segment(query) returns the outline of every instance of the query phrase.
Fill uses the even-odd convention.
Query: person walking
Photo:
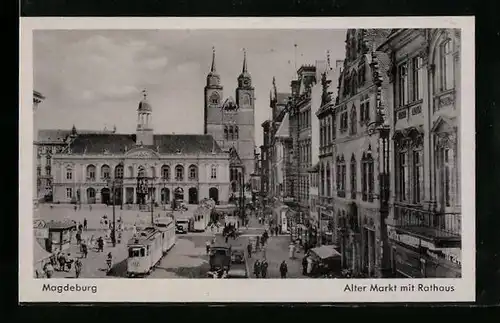
[[[82,252],[82,256],[83,258],[87,258],[88,252],[88,248],[87,243],[85,240],[82,244],[81,248]]]
[[[302,274],[306,276],[307,276],[307,271],[308,263],[307,258],[308,258],[306,255],[304,258],[303,256],[302,263]]]
[[[262,278],[267,278],[268,263],[266,259],[267,258],[264,258],[261,263],[261,274]]]
[[[83,265],[80,259],[78,259],[80,258],[76,259],[75,264],[75,277],[78,278],[80,277],[81,272]]]
[[[83,224],[83,228],[86,232],[88,228],[87,225],[88,225],[87,220],[88,219],[84,218]]]
[[[250,241],[247,246],[248,258],[251,258],[252,256],[252,245]]]
[[[43,269],[47,278],[51,278],[52,277],[54,272],[54,268],[50,262],[45,263],[45,264]]]
[[[98,252],[103,252],[104,246],[104,242],[102,237],[99,237],[97,241],[98,247]]]
[[[259,260],[257,259],[254,264],[254,274],[256,278],[260,278],[261,268],[261,264]]]
[[[206,244],[206,254],[208,255],[210,251],[210,249],[211,243],[208,239],[205,244]]]
[[[285,260],[283,260],[280,266],[279,271],[280,269],[281,279],[286,278],[288,270],[288,268]]]

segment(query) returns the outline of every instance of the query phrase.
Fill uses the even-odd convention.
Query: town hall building
[[[179,199],[191,204],[196,204],[204,198],[211,198],[219,204],[227,203],[229,196],[229,172],[230,154],[222,150],[217,141],[209,134],[155,134],[152,124],[152,107],[144,90],[144,98],[140,101],[137,111],[137,126],[135,134],[120,134],[115,132],[81,133],[74,126],[66,147],[52,156],[52,193],[54,202],[69,203],[111,203],[115,191],[115,204],[143,204],[153,202],[164,204],[170,203],[174,199]]]

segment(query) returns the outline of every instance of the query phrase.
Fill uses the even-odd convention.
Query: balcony
[[[413,207],[398,205],[394,205],[394,225],[397,232],[407,233],[432,243],[437,247],[442,248],[461,247],[461,213],[437,213]]]

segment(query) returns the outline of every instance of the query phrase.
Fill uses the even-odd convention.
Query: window
[[[211,168],[211,179],[217,179],[217,167],[214,165],[212,165]]]
[[[357,189],[357,181],[356,170],[357,168],[355,155],[353,154],[351,158],[350,168],[351,192],[351,199],[356,199]]]
[[[355,135],[357,132],[357,118],[356,107],[354,104],[351,109],[350,122],[350,133],[351,135]]]
[[[49,165],[48,164],[45,168],[45,172],[46,176],[51,176],[51,166]]]
[[[124,176],[124,166],[120,164],[115,167],[115,178],[122,179]]]
[[[138,170],[138,177],[146,177],[146,171],[144,167],[142,166],[140,166]]]
[[[368,95],[364,95],[361,99],[360,110],[360,121],[363,125],[363,123],[368,123],[370,120],[370,104],[369,97]]]
[[[242,104],[243,106],[247,106],[250,105],[250,96],[248,94],[244,94],[242,98]]]
[[[452,171],[453,167],[452,162],[453,157],[452,156],[452,150],[448,148],[442,149],[443,159],[443,191],[444,203],[446,207],[450,207],[451,205]]]
[[[347,131],[348,127],[348,116],[346,107],[345,106],[341,108],[340,121],[340,131],[343,132]]]
[[[234,139],[233,128],[234,127],[230,126],[227,128],[229,129],[228,132],[228,138],[229,140],[233,140]]]
[[[183,181],[184,177],[184,169],[182,165],[177,165],[175,169],[176,177],[176,181]]]
[[[399,105],[402,106],[408,104],[408,71],[407,62],[403,63],[399,66],[398,78],[399,84],[398,92],[399,90]]]
[[[66,188],[66,197],[69,199],[73,197],[73,192],[72,188]]]
[[[324,165],[322,164],[320,167],[320,181],[321,185],[320,190],[320,194],[321,196],[325,196],[325,191],[326,193],[325,186],[325,178],[326,174]]]
[[[326,165],[326,190],[327,196],[331,196],[331,178],[330,173],[331,175],[330,166],[328,162]]]
[[[150,170],[150,174],[152,178],[156,178],[156,171],[155,167],[151,167]]]
[[[66,170],[66,179],[68,180],[72,180],[72,177],[73,173],[72,168],[68,167]]]
[[[345,193],[346,175],[346,168],[345,161],[343,156],[337,158],[337,195],[340,197],[345,197]]]
[[[229,139],[229,133],[228,126],[224,126],[224,139],[227,140]]]
[[[351,87],[351,95],[355,95],[357,92],[357,85],[358,77],[356,72],[353,72],[352,77],[351,75],[351,80],[352,84]]]
[[[374,161],[371,154],[365,154],[364,152],[362,159],[362,200],[365,201],[373,202],[374,180]]]
[[[453,54],[453,44],[451,40],[452,39],[448,39],[442,43],[440,47],[441,60],[440,65],[441,63],[441,78],[442,90],[448,90],[454,88],[454,77]]]
[[[103,165],[101,168],[101,177],[104,179],[109,179],[110,177],[110,167],[107,165]]]
[[[238,139],[239,137],[239,131],[238,126],[235,126],[234,129],[234,139]]]
[[[332,141],[335,140],[336,136],[336,128],[337,122],[336,117],[337,115],[335,111],[334,112],[331,118],[332,123],[331,124],[331,139]],[[330,136],[330,132],[329,130],[329,134]],[[331,144],[331,141],[330,142]]]
[[[51,157],[50,152],[47,152],[46,159],[46,164],[49,165],[51,164]]]
[[[423,97],[423,90],[424,92],[423,83],[423,77],[424,73],[423,66],[423,61],[421,57],[417,56],[412,59],[412,98],[414,101],[421,100]]]
[[[419,204],[422,199],[422,191],[423,191],[422,187],[423,183],[422,179],[423,175],[422,154],[422,150],[414,150],[412,156],[412,198],[414,204]]]
[[[189,168],[189,179],[192,180],[196,180],[197,178],[197,167],[195,165],[191,165]]]
[[[134,176],[134,170],[133,166],[129,166],[128,169],[128,173],[130,178],[133,178]]]
[[[358,72],[358,86],[362,86],[365,83],[366,79],[366,70],[364,61],[363,61],[360,66]]]
[[[41,176],[42,174],[41,167],[39,166],[37,166],[37,176]]]
[[[329,115],[327,118],[326,136],[326,141],[328,145],[331,144],[332,137],[331,132],[332,125],[331,127],[332,121],[332,119]]]
[[[162,175],[162,179],[167,180],[171,179],[170,178],[170,167],[168,165],[164,165],[164,167],[163,165],[161,169]]]
[[[91,165],[87,166],[87,179],[93,181],[95,180],[96,173],[96,169],[94,165]]]
[[[407,184],[408,180],[407,159],[407,152],[405,151],[400,151],[398,154],[398,189],[399,193],[398,196],[400,201],[406,201],[407,199]]]
[[[210,104],[214,105],[218,105],[220,100],[220,98],[218,94],[217,93],[213,93],[210,97]]]

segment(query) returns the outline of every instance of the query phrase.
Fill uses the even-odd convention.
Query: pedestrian
[[[82,251],[83,258],[87,258],[88,253],[88,249],[87,244],[88,243],[84,242],[81,247]]]
[[[304,258],[303,256],[302,263],[302,274],[306,276],[307,274],[307,269],[308,265],[307,256],[305,256]]]
[[[68,273],[71,269],[73,261],[74,262],[73,258],[72,258],[70,253],[68,253],[65,258],[65,263],[67,267],[67,268]]]
[[[76,234],[77,245],[80,247],[80,252],[81,250],[81,234],[79,230]]]
[[[261,263],[261,274],[262,278],[266,278],[267,277],[268,263],[266,259],[267,258],[264,258]]]
[[[110,251],[107,256],[106,262],[107,264],[107,274],[109,274],[111,272],[113,264],[113,259],[112,254]]]
[[[206,243],[206,254],[208,255],[210,251],[210,248],[211,244],[209,240],[207,240]]]
[[[87,220],[88,219],[84,218],[83,225],[84,230],[87,231],[87,226],[88,222],[87,224]]]
[[[137,228],[135,223],[132,228],[132,236],[135,237],[137,233]]]
[[[89,241],[89,247],[93,249],[95,248],[95,243],[96,243],[94,235],[92,235]]]
[[[295,244],[291,242],[289,245],[289,258],[291,259],[295,259]]]
[[[281,279],[286,278],[287,272],[288,272],[288,268],[286,263],[284,259],[281,264],[279,270],[280,268]]]
[[[259,260],[257,259],[254,264],[254,274],[256,278],[260,278],[261,264]]]
[[[312,272],[313,266],[313,260],[309,255],[307,258],[307,273],[309,276]]]
[[[78,223],[78,231],[82,232],[83,230],[83,225],[80,223]]]
[[[104,244],[103,238],[101,237],[99,237],[97,241],[98,247],[98,252],[103,252]]]
[[[89,204],[89,209],[90,213],[92,210],[92,206],[93,205]]]
[[[43,270],[47,278],[51,278],[54,272],[54,268],[51,263],[52,262],[48,262],[46,263],[45,264]]]
[[[81,261],[80,259],[76,259],[75,264],[75,274],[76,278],[80,278],[79,277],[81,273],[82,267],[83,266]]]
[[[248,257],[251,258],[252,256],[252,245],[250,241],[247,246]]]
[[[57,257],[59,264],[59,271],[65,271],[65,257],[63,253],[61,252],[59,252],[57,256]]]
[[[77,205],[75,203],[74,208],[75,213],[77,210]]]

